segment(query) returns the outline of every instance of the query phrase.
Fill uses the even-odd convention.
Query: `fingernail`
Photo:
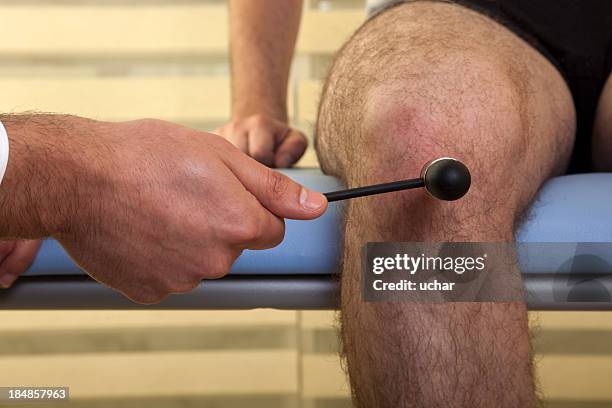
[[[288,154],[283,154],[278,157],[276,164],[276,166],[280,168],[284,168],[288,167],[292,164],[293,160],[292,156]]]
[[[5,288],[5,289],[10,287],[16,279],[13,275],[7,274],[6,275],[0,276],[0,287]]]
[[[300,204],[303,208],[309,211],[319,210],[323,205],[324,207],[326,200],[322,194],[310,191],[305,188],[302,188],[300,194],[300,199],[299,197]]]

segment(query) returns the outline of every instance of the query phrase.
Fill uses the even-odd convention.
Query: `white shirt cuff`
[[[5,128],[0,121],[0,184],[1,184],[8,164],[9,154],[9,142],[7,133]]]

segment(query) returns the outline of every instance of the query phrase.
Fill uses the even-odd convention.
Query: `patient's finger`
[[[297,162],[303,155],[308,145],[307,139],[303,133],[292,129],[280,143],[275,156],[275,166],[279,168],[286,168],[291,166]]]
[[[261,127],[255,127],[249,132],[248,147],[248,154],[256,160],[267,166],[274,166],[274,147],[275,149],[274,135],[269,129]]]
[[[246,130],[239,130],[234,127],[228,131],[223,132],[222,135],[223,136],[242,152],[248,154],[249,150],[249,146],[248,133]]]

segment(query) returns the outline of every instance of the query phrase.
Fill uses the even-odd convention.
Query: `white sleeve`
[[[9,143],[8,136],[6,130],[0,121],[0,184],[1,184],[8,164],[9,154]]]

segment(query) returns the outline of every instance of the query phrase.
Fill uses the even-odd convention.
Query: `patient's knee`
[[[393,229],[399,219],[410,213],[417,226],[412,227],[410,234],[426,233],[430,225],[444,225],[444,233],[456,227],[456,234],[467,233],[473,234],[486,223],[495,223],[496,227],[503,227],[503,234],[509,233],[516,218],[531,200],[550,169],[551,151],[542,144],[554,139],[541,136],[551,130],[542,125],[547,116],[546,112],[537,116],[535,102],[531,98],[529,89],[521,88],[519,78],[513,78],[500,63],[465,55],[464,59],[439,63],[437,75],[424,75],[413,80],[395,80],[383,81],[371,87],[366,94],[360,124],[361,130],[355,134],[352,145],[346,147],[344,175],[349,185],[354,186],[418,177],[424,164],[433,159],[452,156],[466,164],[472,175],[472,187],[467,195],[459,202],[445,203],[432,199],[423,191],[410,191],[376,198],[376,208],[384,208],[387,215],[379,220],[381,232]],[[462,71],[452,70],[453,66],[463,67]],[[485,222],[485,214],[492,219]],[[486,230],[486,238],[492,233]]]
[[[347,158],[349,162],[362,163],[365,171],[359,169],[359,165],[346,169],[350,181],[373,182],[391,178],[416,176],[427,161],[441,157],[454,157],[466,163],[475,173],[476,178],[484,174],[500,179],[510,171],[517,158],[523,157],[531,142],[532,119],[528,112],[529,101],[525,90],[520,89],[499,66],[467,57],[463,61],[453,62],[444,72],[417,80],[389,80],[371,87],[367,94],[364,104],[360,137],[348,152]],[[461,72],[454,72],[452,66],[462,66],[465,70]]]

